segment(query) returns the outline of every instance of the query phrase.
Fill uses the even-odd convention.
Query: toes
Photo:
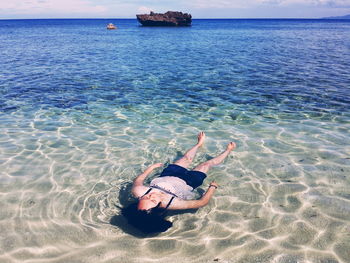
[[[204,132],[200,132],[198,135],[198,145],[201,146],[204,142],[205,136]]]
[[[229,150],[233,150],[236,146],[237,145],[233,142],[230,142],[227,147]]]
[[[198,135],[198,140],[200,141],[204,139],[205,137],[205,136],[204,132],[200,132]]]

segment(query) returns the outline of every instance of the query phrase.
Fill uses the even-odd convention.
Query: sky
[[[152,12],[180,11],[190,13],[194,19],[197,18],[318,18],[330,16],[340,16],[350,14],[350,0],[0,0],[0,19],[44,18],[135,18],[136,14]]]

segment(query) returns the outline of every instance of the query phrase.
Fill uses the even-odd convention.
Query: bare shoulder
[[[143,186],[145,185],[139,185],[141,186],[136,186],[132,188],[132,194],[136,197],[138,198],[145,194],[149,188],[150,187]]]

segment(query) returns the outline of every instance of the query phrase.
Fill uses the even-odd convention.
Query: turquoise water
[[[350,262],[350,106],[350,23],[345,21],[303,20],[195,20],[191,28],[142,28],[133,20],[1,20],[0,25],[0,177],[0,262],[214,262]],[[114,225],[110,220],[119,214],[119,206],[131,201],[127,191],[132,179],[150,164],[156,162],[171,163],[196,142],[196,134],[202,130],[207,134],[206,144],[198,154],[193,166],[220,153],[229,141],[236,141],[237,149],[223,164],[210,170],[204,189],[213,178],[221,185],[209,205],[195,212],[169,215],[174,226],[166,232],[154,237],[140,237],[119,218]],[[119,30],[107,31],[104,27],[110,22],[116,24]]]

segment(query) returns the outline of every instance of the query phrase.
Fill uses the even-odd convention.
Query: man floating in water
[[[160,176],[152,180],[149,187],[144,185],[144,181],[149,174],[156,168],[162,167],[164,165],[160,163],[153,164],[149,167],[133,181],[132,194],[139,199],[137,206],[138,210],[149,211],[155,207],[159,208],[175,210],[186,209],[193,209],[202,207],[208,204],[208,203],[218,186],[216,182],[212,181],[204,195],[199,200],[192,200],[194,196],[193,190],[201,185],[206,177],[206,174],[210,168],[223,162],[224,160],[235,147],[235,143],[231,142],[228,144],[226,150],[216,157],[199,165],[192,170],[188,170],[189,165],[192,163],[198,149],[203,145],[205,138],[204,132],[200,132],[198,135],[198,140],[197,144],[186,152],[184,156],[173,164],[171,164],[163,170]]]
[[[138,229],[147,234],[166,231],[173,224],[165,219],[165,214],[166,210],[177,210],[194,209],[206,206],[218,187],[218,185],[214,180],[210,183],[208,189],[200,199],[194,199],[194,194],[193,190],[201,185],[207,176],[206,174],[211,167],[222,163],[229,154],[236,146],[234,142],[230,142],[227,146],[225,151],[220,154],[216,157],[199,165],[192,170],[187,169],[192,162],[198,149],[203,145],[205,138],[204,132],[198,133],[198,140],[197,144],[187,151],[184,156],[173,164],[168,165],[162,172],[160,176],[152,180],[149,186],[144,185],[144,181],[151,173],[154,169],[164,166],[160,162],[150,166],[141,174],[134,179],[131,191],[134,196],[138,198],[138,202],[130,205],[122,209],[122,213],[127,219],[129,223]]]

